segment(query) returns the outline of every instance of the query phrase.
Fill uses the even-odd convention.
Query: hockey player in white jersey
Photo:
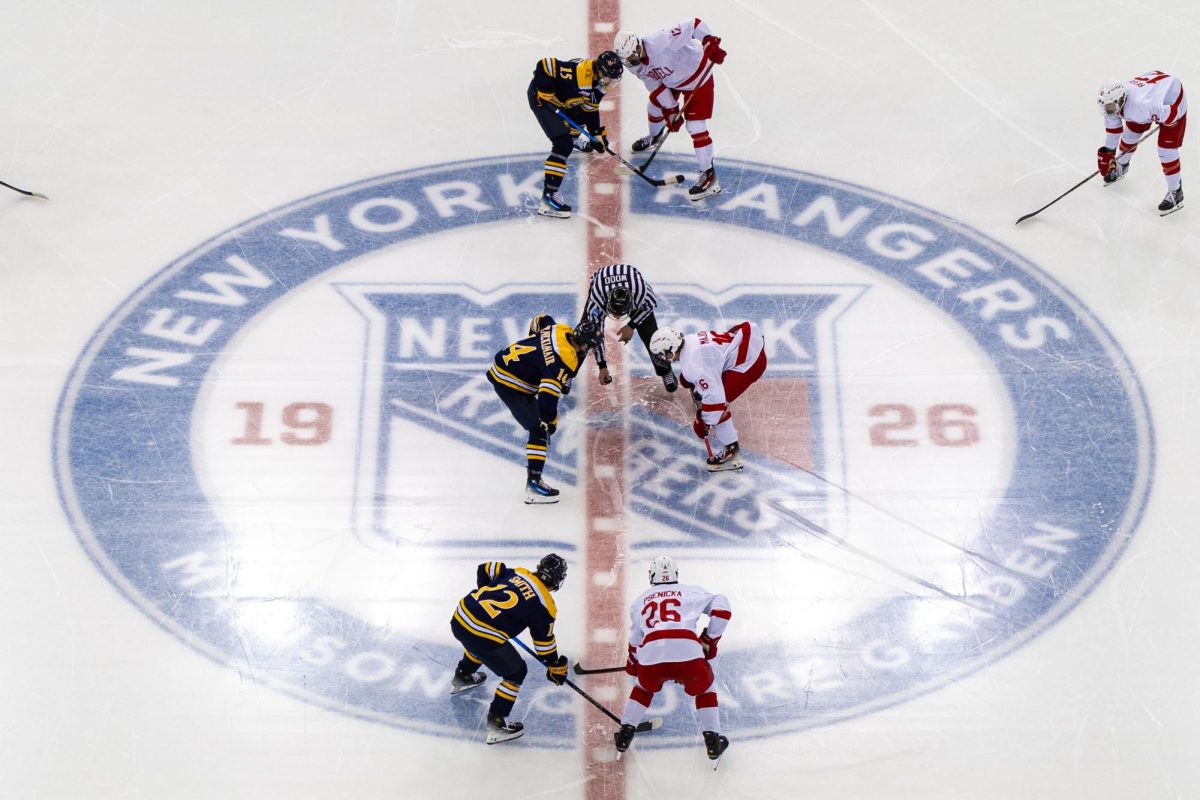
[[[1157,209],[1163,217],[1183,207],[1183,196],[1179,148],[1183,143],[1186,126],[1187,100],[1181,82],[1177,77],[1158,71],[1154,71],[1125,81],[1112,81],[1102,85],[1097,98],[1105,123],[1105,143],[1097,151],[1098,169],[1106,184],[1114,183],[1125,175],[1140,136],[1149,130],[1152,124],[1160,125],[1157,136],[1158,155],[1169,190]]]
[[[707,467],[710,472],[741,469],[742,465],[737,432],[728,406],[764,374],[767,364],[764,339],[757,323],[743,322],[724,332],[701,331],[684,336],[672,328],[660,328],[651,339],[649,348],[653,359],[661,363],[679,362],[679,383],[692,390],[698,405],[692,429],[700,439],[707,439],[711,436],[721,448],[708,456]]]
[[[724,62],[727,53],[720,47],[721,41],[700,18],[692,18],[643,37],[627,30],[618,33],[614,42],[614,50],[627,66],[645,85],[650,93],[647,109],[650,134],[634,143],[633,150],[638,151],[647,149],[656,143],[665,126],[675,132],[684,122],[691,137],[700,174],[697,183],[688,190],[689,199],[697,201],[721,192],[713,163],[713,143],[706,124],[712,115],[714,99],[713,67]]]
[[[636,679],[621,716],[621,727],[614,735],[616,749],[622,753],[627,750],[656,693],[669,681],[676,681],[695,701],[699,723],[709,759],[718,760],[728,746],[728,740],[720,731],[718,697],[713,689],[714,677],[709,661],[717,656],[719,642],[731,617],[731,609],[727,598],[698,586],[678,583],[678,569],[672,557],[663,555],[650,561],[649,576],[650,587],[634,600],[630,608],[630,629],[626,672]],[[697,630],[702,614],[708,617],[707,627],[698,634]]]

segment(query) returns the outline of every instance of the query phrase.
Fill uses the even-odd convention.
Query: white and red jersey
[[[1170,126],[1178,122],[1187,112],[1187,101],[1181,82],[1177,77],[1158,71],[1154,71],[1125,81],[1125,101],[1119,114],[1104,115],[1106,134],[1106,147],[1115,148],[1127,123],[1133,133],[1143,133],[1153,123]],[[1122,150],[1130,149],[1123,145]]]
[[[744,321],[725,332],[702,331],[684,336],[679,358],[679,373],[685,384],[700,396],[700,416],[704,423],[715,427],[718,443],[725,445],[737,440],[737,433],[732,423],[728,405],[735,397],[728,396],[723,374],[727,372],[746,373],[757,367],[764,350],[764,339],[758,324]]]
[[[664,88],[687,92],[695,91],[708,80],[713,68],[713,63],[706,55],[701,40],[714,34],[700,18],[693,18],[663,29],[642,38],[645,57],[641,63],[628,68],[645,84],[650,93],[652,101],[664,109],[676,108],[675,99]]]
[[[716,639],[722,636],[731,615],[730,604],[724,595],[712,593],[699,586],[678,583],[654,584],[635,599],[630,608],[631,624],[629,638],[629,653],[640,665],[685,662],[705,657],[696,629],[702,614],[709,617],[707,631],[709,638]]]

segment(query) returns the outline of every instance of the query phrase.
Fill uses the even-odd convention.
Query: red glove
[[[632,655],[628,655],[624,671],[631,676],[636,677],[637,673],[638,662],[634,659]]]
[[[713,62],[718,65],[724,62],[727,52],[720,48],[721,38],[719,37],[710,35],[703,38],[702,43],[705,55]]]
[[[697,412],[693,425],[693,430],[699,439],[703,439],[707,438],[709,430],[709,425],[702,420],[700,412]]]
[[[1097,155],[1098,171],[1101,176],[1107,176],[1115,167],[1116,152],[1113,148],[1101,147],[1097,150]]]
[[[683,124],[684,120],[683,115],[678,107],[670,109],[664,109],[664,118],[666,126],[670,132],[677,132]]]
[[[711,660],[716,657],[718,650],[718,645],[720,637],[714,638],[710,638],[706,631],[699,636],[701,645],[705,653],[706,660]]]

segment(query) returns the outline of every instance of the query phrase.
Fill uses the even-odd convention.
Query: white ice
[[[1194,601],[1200,396],[1196,311],[1200,306],[1200,208],[1158,217],[1164,183],[1152,145],[1143,145],[1128,178],[1107,189],[1093,180],[1020,227],[1012,223],[1091,173],[1103,128],[1092,97],[1101,82],[1160,68],[1200,87],[1200,8],[1193,3],[872,1],[624,4],[617,27],[645,32],[696,15],[724,37],[711,130],[727,192],[675,217],[624,213],[615,241],[657,286],[716,306],[745,287],[813,286],[838,298],[837,351],[822,355],[825,420],[823,476],[849,493],[764,460],[762,442],[794,432],[794,388],[740,401],[750,464],[743,475],[683,487],[632,459],[623,468],[668,505],[693,492],[693,508],[716,509],[775,480],[778,506],[838,535],[830,538],[785,521],[748,547],[698,546],[681,518],[647,514],[630,484],[622,487],[623,526],[613,535],[589,522],[585,487],[558,475],[564,502],[541,509],[521,504],[522,442],[492,453],[468,444],[470,391],[452,383],[442,412],[394,417],[372,405],[390,355],[371,332],[370,288],[408,283],[469,285],[480,294],[518,283],[571,298],[603,255],[589,248],[588,218],[476,224],[370,252],[295,287],[226,343],[174,429],[186,452],[146,449],[154,464],[191,463],[200,489],[188,502],[155,509],[169,525],[97,544],[61,479],[110,482],[112,504],[93,513],[132,519],[160,496],[109,473],[103,446],[64,473],[59,406],[76,364],[112,313],[165,267],[220,233],[347,184],[463,160],[518,155],[536,165],[548,148],[523,96],[538,58],[585,56],[592,24],[585,3],[174,2],[7,0],[0,40],[0,181],[49,195],[49,203],[0,189],[0,476],[5,512],[0,520],[0,795],[15,798],[464,798],[490,795],[583,798],[1188,798],[1200,796],[1200,731]],[[717,221],[739,197],[733,165],[742,161],[813,174],[897,198],[969,227],[1032,263],[1106,327],[1144,389],[1154,441],[1147,505],[1113,564],[1023,645],[890,699],[821,718],[821,699],[836,691],[882,692],[849,665],[885,667],[896,651],[843,653],[860,613],[897,597],[911,603],[907,634],[933,650],[954,629],[981,647],[1007,629],[985,594],[995,565],[975,557],[983,521],[1000,508],[1022,425],[994,367],[964,329],[921,297],[849,258]],[[573,568],[560,596],[559,644],[573,660],[624,652],[624,608],[595,600],[640,592],[648,540],[676,550],[686,577],[728,594],[736,612],[715,667],[726,715],[744,709],[718,772],[710,771],[685,704],[619,762],[611,761],[608,723],[532,666],[513,716],[531,727],[525,740],[485,747],[479,698],[444,696],[454,648],[446,622],[482,560],[529,565],[548,547],[566,548]],[[871,446],[874,404],[925,408],[947,402],[971,405],[985,433],[974,447]],[[650,412],[663,458],[699,458],[685,400],[673,407],[647,378],[636,340],[614,387],[622,426]],[[222,533],[199,612],[177,617],[165,598],[193,595],[173,546],[210,507]],[[368,641],[391,643],[420,670],[391,674],[382,658],[346,659],[352,697],[307,691],[305,670]],[[589,376],[558,434],[558,468],[573,451],[585,476],[587,429],[608,411]],[[626,78],[608,132],[624,153],[644,131],[644,88]],[[138,582],[96,554],[139,552],[166,594],[144,602]],[[792,655],[787,686],[758,682],[747,663],[774,650]],[[618,713],[629,686],[621,674],[580,683]],[[339,643],[305,640],[322,613],[357,622]],[[610,180],[601,159],[573,155],[569,185]],[[686,136],[672,136],[660,167],[694,171]],[[141,411],[96,430],[146,444]],[[259,403],[268,445],[235,445]],[[1196,131],[1182,147],[1184,184],[1200,166]],[[616,555],[591,563],[589,537],[616,536]],[[227,650],[205,644],[208,624],[238,632]],[[654,191],[630,176],[619,191],[627,204]],[[796,706],[790,727],[769,725],[772,704]],[[1079,481],[1129,466],[1083,461]],[[288,445],[281,436],[318,437],[329,423],[327,443]],[[1063,375],[1094,368],[1064,362]]]

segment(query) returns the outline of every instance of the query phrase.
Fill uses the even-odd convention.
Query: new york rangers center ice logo
[[[558,599],[560,644],[572,655],[588,590],[581,497],[595,477],[583,443],[587,425],[623,429],[630,598],[643,586],[641,563],[664,549],[679,559],[683,575],[731,597],[735,615],[716,666],[724,725],[740,739],[827,724],[905,700],[981,668],[1036,636],[1077,604],[1103,576],[1135,531],[1151,485],[1154,435],[1141,389],[1122,352],[1093,314],[1037,267],[968,227],[893,197],[817,176],[747,163],[722,166],[724,193],[697,209],[679,190],[632,187],[624,228],[631,240],[671,240],[675,257],[634,261],[659,291],[659,323],[696,331],[753,319],[766,333],[768,373],[733,406],[747,469],[710,476],[689,426],[685,393],[666,396],[637,342],[622,351],[630,368],[609,388],[578,383],[564,400],[545,475],[564,490],[558,507],[522,505],[524,438],[482,376],[494,353],[519,337],[537,312],[571,324],[580,315],[584,259],[574,223],[549,227],[530,213],[542,177],[540,156],[446,164],[354,184],[277,209],[216,237],[160,271],[107,319],[81,355],[62,395],[54,446],[61,499],[84,547],[111,582],[152,619],[197,650],[279,690],[375,721],[432,734],[460,736],[479,727],[483,706],[446,697],[450,673],[460,654],[447,629],[454,603],[471,585],[475,563],[498,558],[526,566],[551,549],[566,556],[573,570]],[[578,701],[532,674],[515,708],[533,743],[560,746],[577,735]],[[665,691],[656,709],[668,722],[641,746],[691,744],[695,729],[685,697]],[[629,401],[618,415],[591,411],[589,393],[622,390]],[[664,169],[687,169],[688,160],[663,155]]]

